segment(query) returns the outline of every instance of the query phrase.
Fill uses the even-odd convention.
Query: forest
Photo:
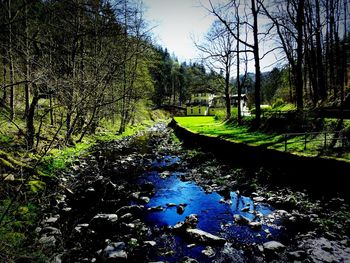
[[[143,185],[137,185],[134,193],[124,192],[131,183],[123,177],[154,166],[147,164],[147,153],[156,160],[163,154],[165,161],[172,154],[188,160],[188,167],[178,165],[184,170],[201,170],[201,158],[207,163],[211,157],[201,153],[178,148],[179,140],[172,134],[160,135],[168,139],[166,146],[144,131],[154,124],[158,133],[166,129],[161,123],[168,123],[175,113],[163,110],[165,105],[185,109],[193,94],[206,92],[225,97],[225,108],[210,121],[203,121],[212,127],[222,125],[234,126],[240,134],[247,132],[258,138],[258,132],[266,133],[260,142],[275,135],[279,144],[285,137],[285,144],[279,148],[287,147],[286,132],[323,132],[327,129],[349,140],[350,130],[348,121],[350,109],[350,2],[346,0],[247,0],[199,1],[200,5],[215,20],[202,41],[192,41],[202,56],[195,61],[181,61],[165,47],[158,44],[152,32],[152,26],[144,17],[145,7],[143,1],[131,0],[0,0],[0,231],[0,262],[95,262],[86,242],[82,245],[86,260],[70,246],[77,240],[64,238],[73,230],[68,226],[88,219],[91,213],[96,213],[101,200],[119,200],[118,208],[142,199]],[[41,241],[39,228],[59,207],[58,195],[70,196],[70,189],[94,204],[94,210],[76,212],[83,220],[69,218],[61,224],[61,233],[54,246],[45,246],[53,240]],[[149,259],[177,261],[177,257],[169,259],[164,255],[155,258],[147,244],[147,257],[142,258],[142,246],[132,238],[126,241],[129,231],[122,238],[127,245],[128,260],[114,261],[106,256],[96,257],[98,262],[145,262]],[[89,176],[95,175],[95,167],[106,178],[115,171],[122,179],[107,183],[102,181],[99,189]],[[244,116],[241,108],[232,106],[229,97],[237,93],[239,106],[242,93],[248,96],[249,117]],[[247,170],[246,174],[254,174],[248,188],[244,182],[241,187],[249,194],[259,190],[255,185],[261,182],[255,177],[262,169],[257,172]],[[349,156],[348,148],[322,150],[322,154],[340,157]],[[267,72],[261,65],[262,58],[274,53],[275,61]],[[147,142],[157,149],[154,156],[143,151]],[[87,177],[79,183],[68,176],[80,172]],[[106,234],[96,238],[96,251],[103,246]],[[89,188],[105,194],[89,200]],[[184,126],[196,126],[198,119],[184,119]],[[118,193],[118,185],[124,189],[114,196],[106,195],[110,186]],[[133,143],[126,140],[139,132],[145,133]],[[348,244],[350,229],[340,226]],[[172,165],[158,168],[160,175],[172,169]],[[235,170],[238,182],[244,181],[242,173]],[[338,218],[349,221],[350,215],[341,213]],[[330,227],[331,223],[320,218],[320,225]],[[136,166],[137,157],[143,160],[143,168]],[[254,63],[254,73],[248,70],[248,63]],[[201,123],[194,128],[200,133],[204,130]],[[134,146],[137,150],[136,157],[129,152]],[[140,230],[144,242],[150,237]],[[185,225],[197,220],[186,217]],[[217,173],[224,166],[219,159]],[[70,198],[72,208],[79,201]],[[335,146],[335,137],[329,139],[330,145]],[[104,165],[93,163],[101,157]],[[323,112],[330,114],[330,119],[324,119]],[[108,227],[116,227],[105,218]],[[252,260],[251,254],[241,262]],[[285,262],[287,255],[281,259],[274,262]],[[181,212],[187,206],[177,205]],[[224,136],[217,127],[218,136]],[[132,197],[123,199],[126,193]],[[115,237],[120,238],[121,229]],[[115,247],[118,252],[126,250]],[[126,162],[119,160],[124,155]],[[239,135],[231,135],[237,140]],[[108,152],[109,147],[116,152]],[[163,146],[170,149],[164,152]],[[222,193],[221,188],[215,192]]]

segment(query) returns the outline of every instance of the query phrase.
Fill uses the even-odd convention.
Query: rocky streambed
[[[90,154],[76,161],[69,172],[59,174],[59,188],[47,205],[41,225],[37,228],[38,242],[52,262],[318,262],[350,262],[350,212],[348,202],[340,196],[328,197],[307,195],[308,190],[300,191],[276,185],[269,185],[269,171],[264,168],[243,167],[233,161],[229,162],[216,159],[212,154],[203,152],[197,149],[186,149],[164,124],[158,124],[146,131],[118,141],[100,143],[94,146]]]

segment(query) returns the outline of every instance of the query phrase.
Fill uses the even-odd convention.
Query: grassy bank
[[[104,123],[97,129],[95,134],[87,134],[82,141],[71,146],[65,146],[60,143],[63,137],[59,136],[52,143],[49,151],[45,155],[44,148],[50,146],[50,142],[46,141],[42,141],[36,152],[29,152],[25,147],[25,143],[22,135],[17,132],[17,128],[10,124],[4,126],[0,133],[0,220],[0,262],[48,262],[41,250],[45,249],[32,240],[37,239],[37,234],[35,230],[40,225],[42,210],[46,204],[50,204],[50,196],[54,194],[58,182],[56,178],[57,175],[71,166],[77,158],[89,154],[92,146],[101,141],[110,141],[134,134],[153,125],[154,123],[167,118],[167,115],[162,112],[151,112],[130,125],[122,135],[118,133],[118,125],[113,125],[113,123]],[[24,126],[24,121],[20,119],[17,120],[19,128]],[[50,131],[44,129],[43,134],[49,137]]]
[[[350,154],[343,150],[339,151],[338,149],[334,150],[325,149],[324,145],[325,135],[323,134],[308,135],[306,138],[306,148],[305,145],[305,135],[286,135],[287,133],[265,132],[257,130],[252,130],[249,126],[245,125],[240,126],[233,122],[224,122],[217,117],[209,116],[196,116],[194,117],[175,117],[175,119],[179,125],[193,132],[209,136],[219,137],[230,141],[244,143],[253,146],[262,146],[271,149],[282,151],[286,150],[291,153],[300,155],[321,156],[332,157],[350,160]],[[332,139],[328,134],[326,139],[329,143]],[[286,142],[286,136],[287,136],[287,145]]]

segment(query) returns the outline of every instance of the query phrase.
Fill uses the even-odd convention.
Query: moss
[[[8,161],[0,157],[0,167],[4,167],[6,169],[14,169],[14,166]]]
[[[21,167],[29,169],[31,168],[30,166],[20,161],[19,161],[12,157],[7,153],[1,150],[0,151],[0,166],[1,164],[4,166],[8,168],[13,169],[16,167]]]

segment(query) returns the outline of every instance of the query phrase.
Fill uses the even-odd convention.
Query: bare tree
[[[261,1],[251,0],[249,4],[245,2],[245,6],[249,6],[250,14],[245,13],[244,21],[241,22],[246,25],[251,31],[253,41],[249,42],[245,39],[237,35],[233,27],[232,26],[236,24],[231,21],[232,17],[230,13],[227,13],[227,10],[237,5],[237,0],[231,0],[225,5],[215,7],[211,1],[209,1],[210,5],[209,11],[216,16],[220,22],[226,27],[228,31],[233,37],[237,41],[247,48],[244,52],[249,52],[253,54],[254,58],[255,66],[255,90],[254,94],[255,102],[255,125],[259,127],[261,115],[261,107],[260,109],[261,97],[260,93],[261,87],[260,56],[259,47],[259,30],[258,15],[260,11],[261,5]],[[250,17],[252,17],[252,22],[250,18]]]
[[[233,63],[234,54],[233,43],[233,37],[222,24],[219,20],[213,23],[211,28],[207,35],[203,44],[196,44],[196,46],[203,54],[203,59],[209,63],[212,68],[215,68],[221,70],[222,68],[225,76],[225,86],[224,91],[226,110],[226,120],[230,119],[231,115],[230,88],[230,82],[231,70]]]
[[[301,110],[303,109],[303,65],[304,29],[303,27],[304,23],[304,14],[305,0],[287,1],[275,0],[274,2],[270,2],[271,6],[264,5],[261,0],[261,6],[265,14],[270,18],[274,25],[282,47],[291,66],[291,70],[293,75],[296,94],[296,100],[297,108]]]

